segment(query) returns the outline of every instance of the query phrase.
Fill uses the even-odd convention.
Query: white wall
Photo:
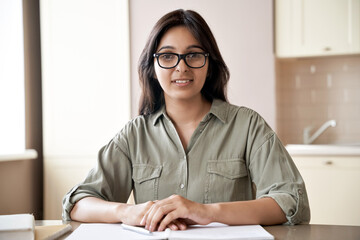
[[[208,23],[216,38],[224,59],[230,70],[230,79],[228,87],[228,94],[230,102],[234,104],[250,107],[260,113],[267,121],[271,127],[275,128],[275,76],[273,46],[273,34],[272,1],[266,0],[227,0],[223,1],[215,0],[184,0],[180,1],[166,0],[130,0],[130,7],[131,39],[131,67],[132,101],[132,116],[136,116],[138,111],[138,105],[140,94],[140,90],[138,81],[137,66],[138,60],[150,32],[156,21],[166,13],[179,8],[195,10],[201,14]]]
[[[130,118],[130,87],[128,1],[124,0],[41,0],[41,33],[42,55],[43,120],[44,160],[44,219],[61,219],[61,201],[63,197],[70,188],[83,180],[90,169],[95,166],[98,150],[104,145],[108,143]]]
[[[42,53],[44,139],[44,152],[45,156],[97,154],[98,149],[115,135],[129,119],[130,111],[129,65],[128,26],[128,9],[122,10],[125,0],[108,0],[104,1],[90,0],[43,0],[41,4],[41,31]]]

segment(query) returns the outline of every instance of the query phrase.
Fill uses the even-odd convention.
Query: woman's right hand
[[[127,206],[122,215],[122,222],[129,225],[138,226],[145,226],[145,223],[141,224],[141,222],[144,216],[156,201],[149,201],[141,204],[131,205],[127,205]],[[175,219],[167,225],[167,227],[174,231],[179,230],[184,230],[187,228],[187,224],[181,219]]]
[[[140,223],[145,214],[151,207],[154,203],[153,201],[149,201],[141,204],[128,204],[125,209],[123,209],[122,217],[121,221],[126,224],[136,226],[145,226],[140,224]]]
[[[116,202],[111,202],[101,199],[93,197],[85,197],[77,202],[71,211],[70,214],[72,220],[83,222],[96,222],[117,223],[122,222],[129,225],[138,226],[143,226],[145,225],[140,223],[144,216],[149,210],[157,201],[150,201],[140,204],[135,205]],[[179,219],[175,219],[166,226],[173,230],[186,229],[187,225],[183,220]]]

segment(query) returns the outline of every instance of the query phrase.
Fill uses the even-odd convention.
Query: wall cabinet
[[[317,224],[353,225],[360,225],[360,207],[359,203],[360,195],[360,156],[294,156],[293,159],[299,170],[306,184],[311,211],[311,224]]]
[[[360,0],[275,0],[275,19],[276,53],[277,57],[295,57],[318,56],[354,54],[360,53]]]

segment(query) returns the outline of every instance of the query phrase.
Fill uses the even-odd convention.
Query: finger
[[[156,211],[155,208],[156,208],[155,203],[147,212],[144,217],[144,221],[145,229],[146,229],[150,230],[149,229],[151,222],[152,216],[154,215],[154,211]]]
[[[153,201],[153,204],[144,216],[143,221],[142,221],[145,228],[149,230],[151,224],[151,220],[157,209],[158,208],[161,206],[165,205],[170,202],[169,199],[170,198],[168,198],[161,200],[157,200]]]
[[[176,225],[178,229],[176,230],[186,230],[187,228],[187,226],[185,222],[184,222],[180,219],[176,219],[171,222]]]
[[[173,195],[169,197],[161,200],[155,200],[154,203],[148,211],[145,217],[144,218],[143,224],[144,224],[146,229],[150,230],[150,226],[152,226],[152,224],[151,222],[153,218],[155,213],[156,213],[158,208],[166,205],[171,204],[175,201],[177,200],[173,198],[177,195]],[[157,226],[154,227],[151,228],[153,229]],[[157,225],[157,223],[155,224]]]
[[[172,223],[170,223],[167,227],[174,231],[175,231],[179,230],[178,225],[177,227],[177,223],[176,225],[173,221]]]
[[[145,221],[145,228],[149,230],[150,231],[154,231],[157,225],[157,222],[154,222],[154,217],[156,213],[157,213],[159,208],[163,206],[162,201],[157,201],[159,202],[155,203],[154,204],[148,211]]]
[[[150,223],[149,230],[152,231],[156,230],[156,228],[161,221],[168,213],[173,211],[176,209],[174,205],[172,204],[166,204],[168,205],[164,205],[155,207],[153,211],[151,216],[149,216],[147,220],[151,222]],[[157,229],[160,231],[164,230],[167,225],[171,223],[171,221],[169,221],[161,230]]]
[[[188,228],[188,224],[182,219],[178,219],[178,220],[180,224],[180,230],[186,230]]]
[[[152,208],[154,204],[154,201],[150,201],[151,205],[148,207],[146,208],[148,208],[145,213],[140,222],[140,225],[143,226],[145,225],[146,221],[146,220],[148,216],[151,211]]]
[[[155,204],[153,204],[147,211],[144,216],[141,222],[142,222],[146,229],[148,229],[149,223],[149,218],[151,218],[154,207]]]
[[[180,215],[178,211],[176,210],[174,210],[170,212],[163,218],[159,224],[158,229],[158,231],[163,231],[165,228],[169,223],[174,221],[179,218],[178,216]],[[179,228],[181,229],[185,227],[183,225],[179,223]]]

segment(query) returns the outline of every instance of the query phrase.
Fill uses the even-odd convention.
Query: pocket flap
[[[137,183],[141,183],[145,181],[160,177],[162,169],[162,166],[156,166],[156,167],[146,164],[134,164],[133,167],[133,177],[132,175],[133,180]]]
[[[220,175],[230,179],[233,179],[247,176],[247,171],[245,161],[241,159],[231,159],[227,160],[212,160],[208,161],[208,173],[211,173]]]

